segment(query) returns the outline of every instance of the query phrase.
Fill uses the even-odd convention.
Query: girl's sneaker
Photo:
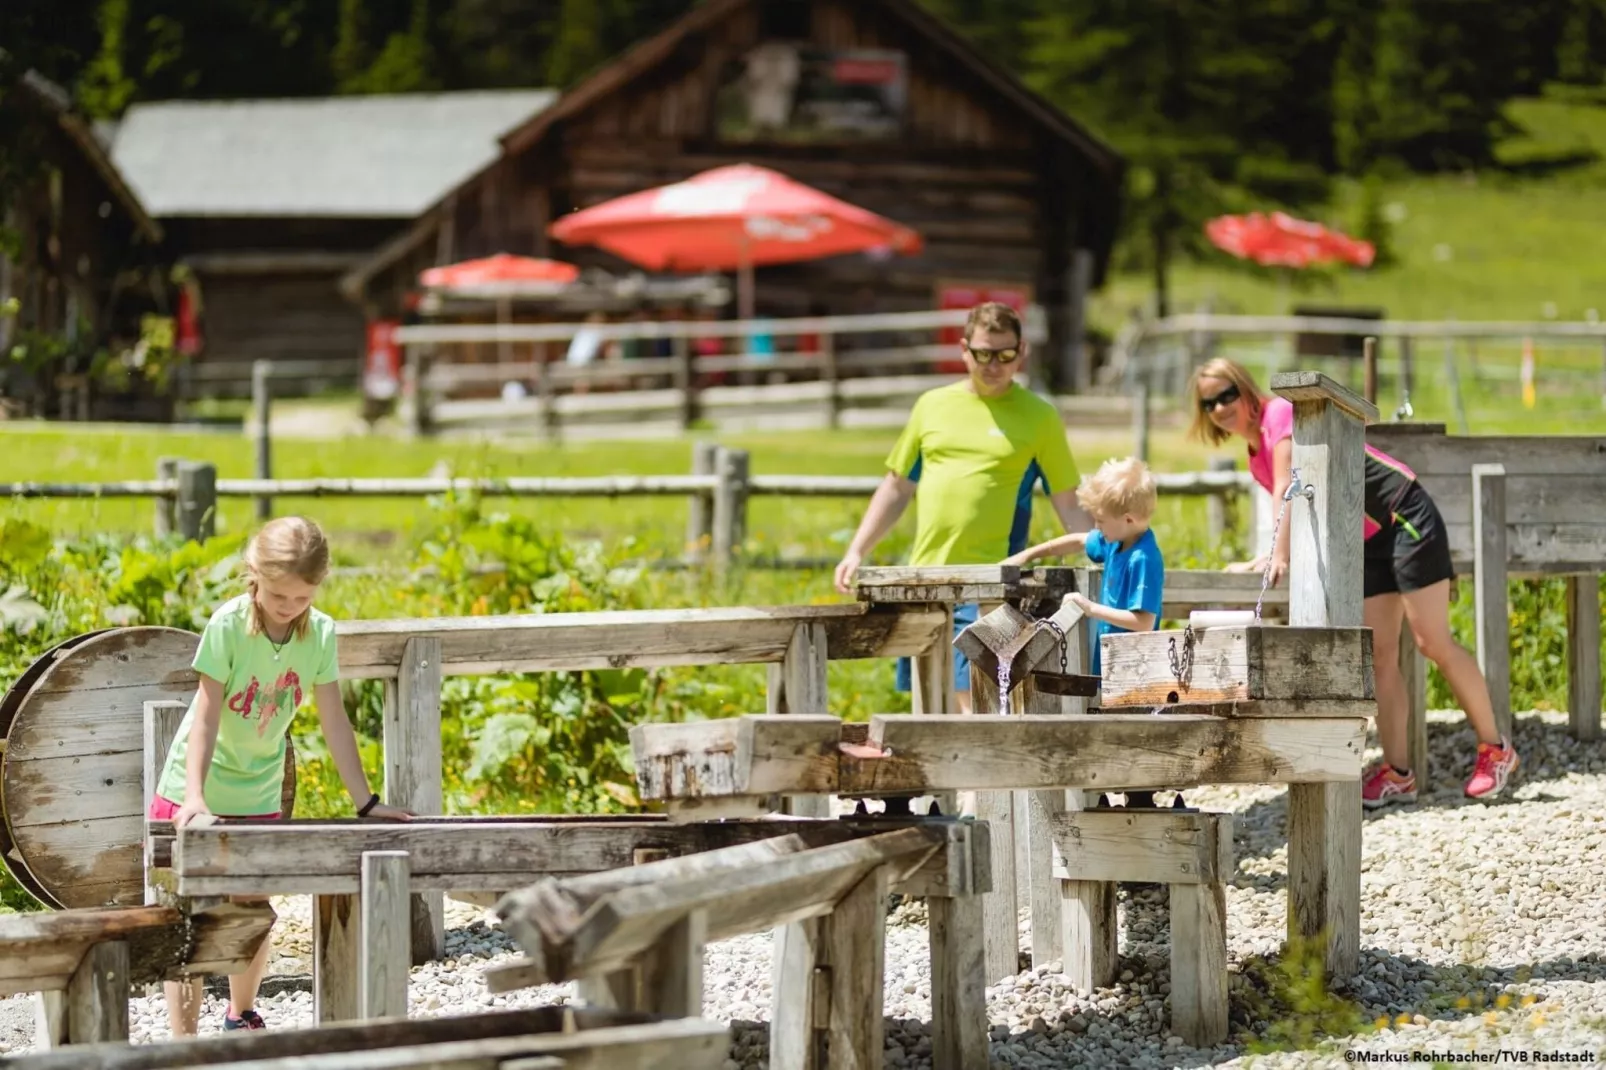
[[[1395,804],[1415,803],[1417,796],[1414,772],[1400,775],[1385,761],[1362,783],[1362,802],[1365,809],[1372,810]]]
[[[1508,738],[1502,737],[1501,746],[1479,743],[1473,774],[1464,786],[1465,795],[1470,798],[1488,798],[1499,794],[1506,788],[1512,775],[1520,765],[1520,760]]]
[[[232,1014],[232,1009],[225,1011],[224,1031],[247,1030],[262,1030],[267,1028],[265,1023],[257,1011],[253,1009],[244,1011],[237,1017]]]

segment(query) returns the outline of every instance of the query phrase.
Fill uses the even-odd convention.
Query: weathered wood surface
[[[359,1006],[362,937],[360,900],[356,894],[316,895],[313,901],[312,917],[314,1024],[321,1027],[335,1022],[356,1020],[362,1017]]]
[[[400,1019],[258,1034],[246,1037],[218,1036],[155,1044],[112,1043],[80,1045],[45,1054],[15,1057],[7,1063],[25,1070],[167,1070],[227,1064],[246,1070],[394,1070],[451,1067],[455,1070],[497,1070],[517,1065],[522,1070],[542,1070],[541,1056],[551,1057],[566,1070],[717,1070],[729,1052],[729,1028],[723,1024],[696,1019],[655,1022],[644,1016],[579,1008],[549,1007],[473,1015],[411,1020]]]
[[[698,739],[708,739],[711,752],[729,755],[732,730],[726,722],[636,726],[632,743],[661,760],[660,770],[639,781],[643,799],[661,800],[679,794],[714,797],[746,795],[747,784],[762,783],[770,790],[876,796],[890,793],[947,790],[1090,788],[1104,790],[1180,788],[1207,783],[1291,783],[1338,781],[1359,778],[1365,722],[1359,719],[1229,719],[1191,715],[1104,714],[1077,716],[978,716],[944,719],[876,714],[862,743],[836,755],[834,767],[824,759],[810,763],[790,788],[775,771],[798,768],[792,730],[799,718],[741,717],[748,740],[743,766],[727,758],[717,769],[706,759]],[[697,770],[696,775],[682,775],[681,766]]]
[[[1475,623],[1477,659],[1488,688],[1494,719],[1500,734],[1509,736],[1513,727],[1510,696],[1510,648],[1509,644],[1507,522],[1506,473],[1502,465],[1479,465],[1473,467],[1471,474],[1475,497],[1473,538]]]
[[[1252,608],[1260,598],[1262,577],[1258,574],[1204,570],[1168,568],[1166,572],[1161,617],[1167,620],[1185,620],[1193,610]],[[1285,618],[1287,614],[1288,590],[1286,583],[1265,589],[1262,616],[1268,619]],[[1092,592],[1101,590],[1103,568],[1095,566],[1084,569],[1087,577],[1082,589]]]
[[[1327,698],[1323,699],[1292,699],[1164,704],[1153,707],[1142,707],[1159,716],[1209,716],[1230,719],[1257,719],[1282,720],[1307,718],[1324,720],[1375,717],[1377,703],[1372,699]],[[1139,707],[1127,706],[1092,707],[1089,713],[1104,715],[1132,715]]]
[[[1058,852],[1054,875],[1065,880],[1178,884],[1208,883],[1228,879],[1233,873],[1232,814],[1129,810],[1123,809],[1073,811],[1057,815],[1053,821],[1053,840]]]
[[[1225,875],[1202,884],[1174,883],[1169,887],[1171,959],[1171,1031],[1195,1047],[1209,1047],[1227,1040],[1229,1028],[1229,976],[1227,971]]]
[[[797,625],[824,624],[829,657],[835,659],[910,656],[924,652],[938,637],[940,612],[929,608],[853,605],[709,608],[337,622],[343,678],[393,678],[397,674],[408,639],[438,637],[442,647],[442,672],[447,675],[774,662],[783,661]]]
[[[418,814],[437,814],[443,810],[443,747],[441,725],[441,643],[436,637],[409,639],[403,648],[403,659],[397,680],[384,682],[382,754],[384,765],[383,791],[386,802]],[[438,892],[414,896],[410,904],[412,961],[416,965],[444,954],[444,899]]]
[[[829,794],[835,790],[839,744],[843,732],[841,721],[829,716],[766,716],[762,721],[745,717],[706,722],[635,725],[630,733],[637,780],[643,800],[722,795],[759,796],[782,793]]]
[[[932,1063],[934,1070],[960,1070],[987,1065],[989,1046],[988,1024],[985,1008],[985,952],[982,934],[982,904],[979,896],[928,898],[928,939],[931,965]]]
[[[1108,707],[1280,700],[1375,699],[1371,631],[1364,628],[1325,628],[1266,626],[1225,626],[1194,631],[1190,653],[1185,630],[1113,634],[1103,637],[1103,704]]]
[[[958,566],[871,566],[861,568],[855,575],[855,595],[863,603],[958,603],[1048,599],[1057,600],[1076,588],[1076,569],[1068,567],[1023,568],[999,565],[962,565]]]
[[[370,851],[406,851],[411,866],[410,887],[445,891],[503,893],[547,877],[566,877],[624,868],[643,850],[667,851],[671,857],[706,852],[784,835],[797,835],[813,848],[843,843],[888,829],[885,820],[810,821],[784,817],[711,823],[673,824],[654,814],[630,817],[506,818],[397,824],[341,821],[243,822],[221,821],[207,828],[187,827],[181,831],[183,849],[168,851],[179,890],[188,895],[357,894],[362,855]],[[909,875],[895,889],[907,895],[967,894],[978,887],[978,875],[964,856],[955,853],[949,860],[935,859]],[[156,826],[157,845],[175,838],[170,826]]]
[[[828,914],[845,893],[882,865],[910,873],[965,828],[957,823],[944,826],[914,826],[830,847],[810,849],[799,837],[786,837],[569,880],[546,880],[507,896],[497,908],[504,930],[527,952],[527,967],[554,982],[628,967],[673,924],[695,909],[708,912],[707,938],[712,942]]]
[[[275,914],[264,905],[222,904],[187,919],[175,909],[158,906],[74,910],[0,916],[0,996],[35,991],[64,989],[90,948],[101,942],[120,941],[129,946],[129,983],[137,984],[213,971],[218,966],[237,968],[250,960],[271,927]]]
[[[195,633],[160,627],[115,629],[59,651],[18,701],[5,732],[5,760],[0,769],[0,788],[11,845],[7,856],[21,862],[51,904],[62,908],[139,904],[144,898],[141,839],[144,810],[144,702],[152,700],[186,700],[195,692],[196,676],[189,667],[199,640]]]
[[[1574,738],[1583,741],[1597,740],[1601,733],[1602,707],[1601,646],[1602,621],[1599,574],[1568,576],[1566,583],[1566,615],[1568,636],[1569,700],[1568,704],[1570,728]]]
[[[358,1017],[363,1019],[406,1017],[408,1012],[408,966],[412,959],[411,919],[409,907],[408,856],[405,852],[381,851],[363,854],[360,898],[361,918],[360,924],[361,940],[358,975]]]

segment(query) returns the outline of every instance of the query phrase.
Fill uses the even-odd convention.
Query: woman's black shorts
[[[1409,593],[1455,577],[1446,526],[1431,497],[1418,483],[1412,481],[1397,502],[1387,525],[1364,544],[1364,566],[1363,597],[1394,593]]]

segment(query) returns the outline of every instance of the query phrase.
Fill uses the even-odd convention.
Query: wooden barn
[[[123,352],[139,339],[141,313],[165,310],[166,296],[158,249],[164,236],[161,225],[148,214],[109,155],[92,124],[73,110],[66,90],[29,69],[0,95],[0,135],[8,139],[22,179],[4,210],[6,227],[15,233],[16,245],[10,256],[0,250],[0,305],[15,304],[13,314],[0,314],[0,354],[21,354],[0,362],[0,391],[10,403],[40,414],[90,415],[91,393],[83,387],[98,352]]]
[[[267,357],[303,368],[327,367],[335,378],[354,379],[364,346],[364,318],[336,287],[339,277],[409,225],[442,195],[498,157],[500,136],[526,122],[557,98],[549,89],[282,100],[170,101],[134,105],[116,126],[111,152],[139,198],[166,231],[165,253],[195,281],[201,342],[188,393],[234,393],[248,389],[250,361]]]
[[[1113,150],[976,51],[914,0],[707,0],[653,38],[642,42],[505,135],[501,155],[449,191],[403,231],[343,277],[342,290],[371,316],[395,316],[426,266],[507,251],[620,270],[630,267],[595,249],[562,247],[547,236],[547,227],[564,213],[730,163],[758,163],[919,230],[926,242],[920,256],[888,259],[864,254],[757,270],[756,308],[760,315],[859,314],[963,306],[992,292],[1023,293],[1047,313],[1049,370],[1061,389],[1087,382],[1078,367],[1081,295],[1103,279],[1118,220],[1123,161]]]

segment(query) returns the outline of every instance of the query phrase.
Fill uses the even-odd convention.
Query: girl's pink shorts
[[[152,802],[147,816],[153,820],[173,820],[181,808],[179,804],[159,795],[153,795]],[[252,819],[278,819],[281,815],[278,811],[270,814],[256,815],[217,815],[241,817]]]

